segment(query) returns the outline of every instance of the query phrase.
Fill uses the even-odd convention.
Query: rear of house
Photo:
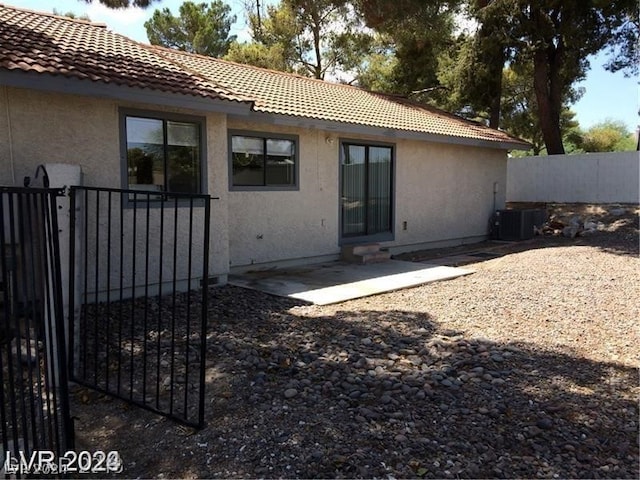
[[[337,259],[343,245],[376,242],[394,253],[438,246],[475,242],[486,238],[490,213],[505,204],[507,150],[527,148],[527,144],[504,133],[401,98],[369,92],[360,89],[141,44],[92,23],[0,5],[0,183],[17,186],[41,164],[67,164],[81,167],[83,185],[141,190],[202,193],[212,196],[209,273],[223,283],[230,272]]]

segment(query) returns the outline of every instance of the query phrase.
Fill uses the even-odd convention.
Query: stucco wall
[[[392,252],[410,251],[414,249],[475,242],[487,236],[489,219],[495,208],[503,208],[505,200],[506,178],[506,155],[504,151],[440,144],[426,144],[415,141],[399,141],[397,145],[395,241],[388,244]]]
[[[616,152],[614,153],[592,153],[581,155],[563,155],[511,158],[508,163],[507,200],[514,202],[620,203],[638,203],[640,195],[639,187],[640,177],[640,154],[636,152]]]
[[[230,270],[264,266],[285,261],[303,262],[337,258],[340,251],[339,156],[340,138],[395,144],[394,192],[395,196],[393,220],[395,240],[382,244],[395,252],[475,241],[485,238],[491,211],[504,205],[506,184],[506,157],[504,152],[480,148],[428,143],[413,140],[369,136],[241,121],[236,117],[210,113],[206,115],[208,194],[220,199],[212,201],[211,251],[210,270],[212,275],[224,275]],[[203,116],[203,113],[67,95],[58,95],[1,87],[0,93],[0,182],[21,184],[23,175],[32,175],[39,163],[70,163],[82,165],[85,185],[121,187],[121,176],[118,121],[118,107],[160,110]],[[229,188],[227,129],[293,134],[299,137],[299,191],[234,191]],[[106,264],[99,264],[100,271],[106,271]]]
[[[206,114],[179,109],[165,109],[142,104],[125,103],[73,95],[53,94],[13,88],[0,87],[0,185],[22,185],[22,178],[27,175],[33,176],[37,165],[47,163],[78,164],[82,167],[84,185],[117,188],[121,187],[121,167],[118,108],[123,107],[175,112],[206,117],[207,136],[208,188],[209,195],[221,198],[211,202],[211,252],[209,266],[210,275],[225,276],[228,270],[227,189],[227,164],[218,160],[227,153],[226,114]],[[106,255],[102,255],[99,267],[102,272],[106,271]],[[125,220],[132,215],[132,210],[124,210]],[[153,264],[152,278],[156,278],[157,265]],[[89,220],[94,225],[95,214]],[[196,220],[201,213],[196,211]]]
[[[325,132],[313,129],[294,129],[262,124],[255,124],[229,120],[229,129],[291,134],[299,136],[299,191],[229,191],[229,217],[230,263],[231,267],[251,265],[289,259],[309,260],[313,257],[334,256],[339,255],[338,236],[338,143],[333,135],[331,143],[327,142]]]
[[[494,209],[504,207],[506,183],[506,155],[503,151],[380,137],[346,134],[348,140],[361,140],[395,145],[395,210],[394,219],[395,241],[382,243],[394,253],[444,245],[451,245],[479,241],[487,235],[489,219]],[[299,135],[300,161],[300,191],[230,191],[229,196],[230,268],[294,259],[316,260],[339,253],[339,159],[340,133],[311,129],[289,128],[230,120],[228,124],[231,129]],[[494,184],[496,190],[494,206]]]

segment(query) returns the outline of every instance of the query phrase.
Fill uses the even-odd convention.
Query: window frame
[[[207,164],[206,117],[170,112],[129,108],[119,108],[119,122],[121,177],[121,184],[123,189],[128,190],[132,190],[128,182],[128,166],[127,127],[127,117],[135,117],[154,120],[160,120],[164,123],[170,121],[192,123],[198,126],[200,158],[200,187],[198,192],[174,192],[167,190],[163,190],[157,193],[163,192],[181,195],[207,195],[208,180],[207,179]],[[162,144],[166,152],[166,134]],[[154,191],[152,190],[141,190],[139,191],[145,193]],[[160,204],[160,197],[156,201]],[[166,157],[164,160],[166,169]],[[165,177],[165,183],[169,180]],[[165,184],[163,188],[169,187]],[[130,198],[129,202],[134,202]]]
[[[268,132],[248,130],[236,130],[232,129],[228,131],[228,167],[229,191],[299,191],[300,161],[300,147],[299,136],[294,134],[287,134],[275,132]],[[233,136],[238,136],[258,138],[262,139],[265,145],[267,140],[288,140],[294,142],[294,183],[291,185],[235,185],[233,177],[234,173],[233,168]],[[265,149],[263,153],[266,168],[266,159],[267,153]]]

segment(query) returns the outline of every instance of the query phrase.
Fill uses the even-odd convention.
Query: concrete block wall
[[[640,195],[640,152],[631,152],[591,153],[579,155],[560,155],[512,158],[508,159],[507,178],[507,202],[598,203],[638,203]]]

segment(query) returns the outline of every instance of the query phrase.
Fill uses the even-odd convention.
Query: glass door
[[[342,143],[341,172],[341,203],[342,237],[355,237],[374,236],[386,233],[391,233],[392,201],[392,147],[378,146]]]

